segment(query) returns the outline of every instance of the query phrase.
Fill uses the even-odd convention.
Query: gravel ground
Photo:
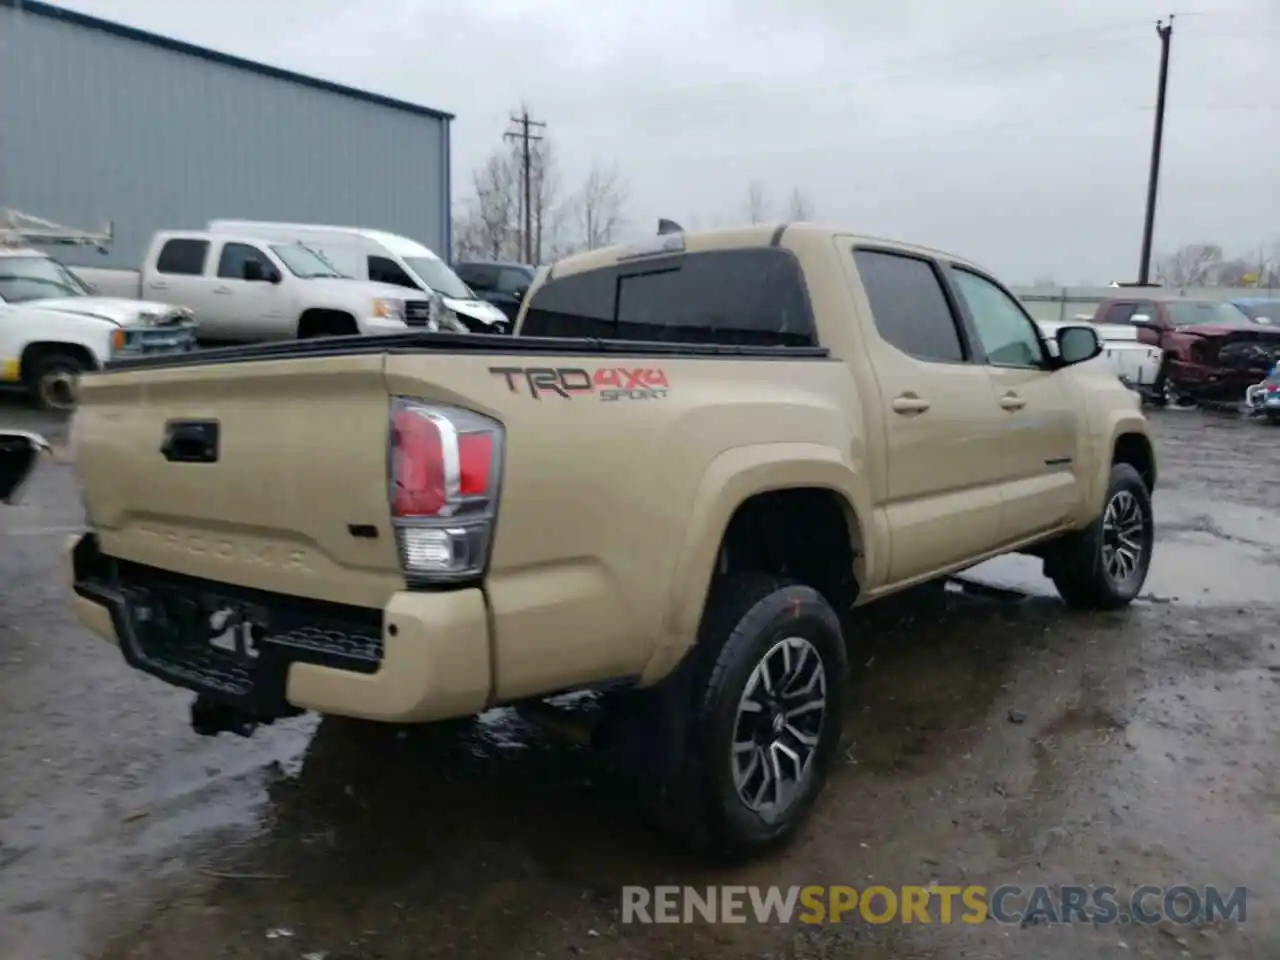
[[[733,871],[696,865],[645,828],[589,751],[546,736],[504,711],[446,727],[373,731],[350,723],[302,717],[243,739],[196,737],[186,723],[187,695],[127,669],[115,650],[81,631],[68,614],[58,551],[81,517],[71,466],[46,462],[26,504],[0,512],[0,958],[313,958],[742,958],[1027,958],[1280,958],[1280,658],[1274,625],[1280,598],[1270,577],[1280,575],[1280,429],[1192,412],[1154,415],[1162,459],[1157,555],[1143,599],[1121,614],[1068,615],[1028,560],[1008,557],[982,567],[940,607],[900,602],[865,615],[851,639],[856,663],[841,763],[804,835],[779,855]],[[1192,925],[986,924],[672,925],[621,925],[620,889],[623,884],[927,884],[952,884],[1216,885],[1249,887],[1247,921]],[[62,425],[0,400],[0,424],[41,428],[57,439]]]

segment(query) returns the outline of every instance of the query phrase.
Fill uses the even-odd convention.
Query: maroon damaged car
[[[1143,295],[1109,300],[1099,303],[1093,322],[1131,324],[1140,327],[1138,340],[1163,349],[1164,357],[1155,387],[1166,402],[1181,400],[1237,403],[1243,401],[1247,387],[1263,380],[1280,357],[1280,328],[1257,324],[1231,302],[1170,296]]]

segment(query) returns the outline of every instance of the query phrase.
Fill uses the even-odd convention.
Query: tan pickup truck
[[[701,233],[666,233],[631,246],[587,253],[542,269],[522,310],[516,337],[422,333],[271,344],[120,362],[85,378],[73,436],[90,531],[68,546],[77,616],[136,668],[198,693],[192,720],[200,732],[247,729],[302,710],[397,723],[442,720],[572,690],[604,689],[606,741],[622,745],[656,790],[667,824],[707,853],[748,856],[789,835],[815,800],[838,743],[847,657],[842,622],[848,609],[1007,552],[1036,553],[1070,605],[1114,609],[1136,597],[1152,558],[1155,458],[1139,403],[1101,359],[1094,329],[1064,326],[1047,342],[1017,300],[979,267],[949,255],[805,224]]]

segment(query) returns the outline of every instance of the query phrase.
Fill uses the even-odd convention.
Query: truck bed
[[[505,425],[505,463],[494,565],[516,567],[538,559],[604,556],[616,552],[577,525],[596,519],[602,532],[616,527],[618,499],[600,492],[627,483],[625,497],[642,525],[646,498],[674,495],[636,480],[649,472],[669,483],[696,483],[709,456],[707,437],[738,445],[759,434],[763,415],[797,420],[814,405],[828,411],[830,393],[849,381],[844,365],[826,361],[826,349],[522,338],[422,332],[376,337],[344,337],[226,347],[183,355],[122,358],[83,379],[77,423],[77,455],[90,517],[107,556],[208,580],[376,608],[405,585],[390,524],[387,468],[390,398],[404,396],[473,410]],[[214,425],[210,456],[203,462],[167,459],[160,448],[176,425]],[[642,571],[611,571],[607,579],[645,579]],[[547,516],[576,520],[544,531]],[[658,390],[642,385],[645,375],[670,385]],[[677,543],[681,531],[664,529],[660,534]],[[777,428],[801,440],[798,426]]]
[[[68,268],[93,289],[96,294],[133,300],[142,299],[141,275],[139,271],[119,268],[72,267]]]

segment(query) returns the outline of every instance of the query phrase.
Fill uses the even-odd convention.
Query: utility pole
[[[531,144],[540,141],[544,138],[531,132],[531,128],[546,128],[546,123],[531,120],[527,108],[522,108],[520,116],[510,118],[516,129],[504,132],[504,138],[520,142],[522,164],[523,254],[525,262],[537,265],[541,259],[540,241],[536,253],[534,248],[532,222],[532,184],[531,177],[532,155]]]
[[[1161,52],[1150,167],[1144,227],[1138,282],[1140,286],[1146,286],[1149,282],[1155,214],[1162,146],[1168,72],[1174,15],[1170,14],[1168,25],[1157,20],[1156,30],[1161,42]]]

